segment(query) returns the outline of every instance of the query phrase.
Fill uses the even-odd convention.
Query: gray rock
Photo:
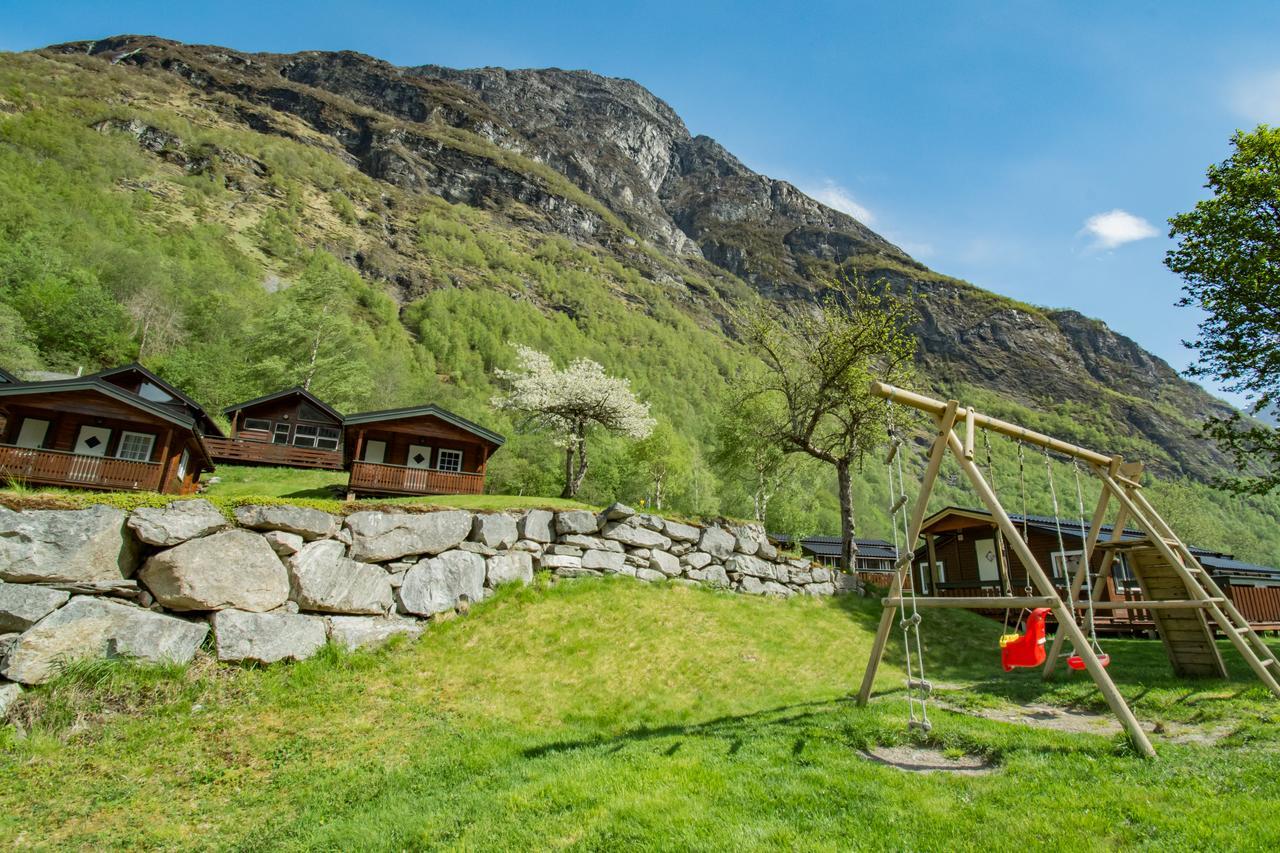
[[[335,540],[322,540],[307,544],[301,551],[289,560],[288,569],[292,599],[304,610],[344,614],[384,614],[393,607],[392,587],[386,573],[381,567],[355,561],[345,557],[345,546]]]
[[[502,549],[510,547],[518,538],[516,519],[509,515],[504,513],[475,514],[470,538],[491,548]]]
[[[305,540],[300,535],[284,531],[269,531],[262,536],[279,557],[288,557],[297,553],[303,548]]]
[[[756,595],[763,595],[765,591],[764,583],[758,579],[749,575],[744,575],[740,583],[739,589],[742,593]]]
[[[835,594],[835,584],[829,583],[816,583],[808,585],[804,589],[805,594],[815,596],[829,596]]]
[[[795,592],[790,588],[774,581],[765,581],[763,585],[765,594],[783,597],[790,597]]]
[[[0,634],[0,671],[3,671],[5,663],[9,655],[16,646],[21,634],[16,633],[8,633],[6,634]]]
[[[776,547],[771,543],[766,540],[759,543],[756,556],[767,561],[776,561],[779,555]]]
[[[548,555],[581,557],[584,552],[583,548],[572,546],[558,544],[549,547],[545,549],[544,554]]]
[[[648,551],[646,550],[641,554],[628,553],[624,555],[624,560],[626,564],[639,568],[648,568],[650,556]]]
[[[660,571],[647,568],[636,568],[635,577],[639,580],[647,582],[656,582],[665,580],[668,577]]]
[[[833,576],[831,570],[821,566],[814,566],[810,572],[813,583],[823,583],[830,582]]]
[[[652,550],[648,548],[629,548],[625,550],[627,554],[645,562],[646,564],[652,553]]]
[[[860,593],[862,590],[862,585],[855,574],[838,573],[833,576],[833,584],[837,593]]]
[[[658,532],[644,527],[636,526],[628,522],[610,522],[604,527],[602,534],[605,538],[614,540],[633,547],[666,549],[671,543],[667,537]]]
[[[534,509],[525,513],[518,523],[518,531],[520,539],[546,544],[555,540],[553,525],[556,516],[551,511]]]
[[[699,528],[666,519],[663,530],[666,536],[675,541],[688,542],[696,542],[700,539],[701,532]]]
[[[813,582],[813,578],[811,572],[803,572],[792,569],[793,570],[789,570],[789,578],[792,583],[803,584],[808,584]]]
[[[702,570],[702,574],[701,581],[710,587],[717,588],[726,589],[730,587],[730,581],[723,567],[716,565],[712,565]]]
[[[620,551],[592,549],[584,552],[581,562],[582,566],[587,569],[605,571],[611,573],[619,573],[625,564],[625,555]]]
[[[661,516],[653,514],[641,514],[634,518],[633,523],[639,526],[655,532],[662,532],[667,521]]]
[[[308,541],[333,536],[338,530],[338,519],[333,515],[314,509],[292,506],[249,505],[235,508],[234,514],[239,524],[244,527],[259,530],[281,530],[299,535]]]
[[[622,544],[616,541],[604,539],[597,537],[578,534],[570,534],[560,538],[559,544],[571,546],[586,550],[606,550],[622,552],[623,548]]]
[[[26,584],[12,584],[0,582],[0,633],[22,632],[59,607],[65,604],[70,597],[68,592]]]
[[[406,636],[413,640],[422,634],[425,626],[417,620],[400,617],[343,616],[330,616],[326,618],[329,640],[348,650],[379,646],[396,636]]]
[[[667,550],[674,556],[681,557],[690,552],[695,548],[695,544],[687,542],[676,542],[674,540]]]
[[[138,576],[158,602],[169,609],[181,611],[205,611],[231,608],[257,612],[269,611],[283,604],[289,598],[289,577],[284,565],[262,536],[243,529],[233,529],[183,543],[149,558]]]
[[[741,554],[735,554],[726,561],[725,566],[728,571],[770,580],[777,578],[775,566],[751,555]]]
[[[707,527],[703,531],[699,541],[699,549],[716,559],[723,560],[733,555],[735,548],[736,538],[731,534],[720,527]]]
[[[709,565],[713,560],[710,554],[700,551],[693,551],[683,556],[681,559],[682,564],[694,569],[701,569]]]
[[[346,524],[353,536],[350,557],[363,562],[380,562],[398,559],[407,555],[435,555],[455,547],[469,535],[472,527],[472,515],[464,511],[444,511],[421,514],[391,513],[364,511],[347,516]]]
[[[0,723],[4,720],[9,711],[20,697],[23,691],[21,686],[15,683],[5,682],[0,684]]]
[[[191,539],[207,535],[227,528],[230,524],[223,514],[208,501],[203,499],[173,501],[164,508],[141,507],[133,511],[128,520],[128,526],[140,540],[146,544],[163,547],[171,547]]]
[[[630,518],[636,515],[636,511],[631,507],[619,502],[615,502],[602,511],[601,516],[608,521],[622,521]]]
[[[132,576],[137,568],[139,549],[137,542],[126,530],[126,512],[108,506],[95,506],[81,510],[38,510],[16,513],[0,506],[0,580],[15,582],[89,582],[118,580]]]
[[[604,576],[601,571],[580,567],[560,567],[555,569],[554,573],[557,577],[566,578],[599,577]]]
[[[533,560],[529,553],[522,551],[511,551],[490,557],[486,562],[486,578],[489,586],[495,587],[501,584],[516,582],[524,584],[530,583],[533,578]]]
[[[402,585],[404,577],[408,570],[392,573],[388,573],[387,578],[394,591]]]
[[[595,513],[584,510],[558,511],[555,516],[555,529],[558,534],[593,534],[599,530],[599,520]]]
[[[630,565],[624,565],[616,572],[608,572],[611,574],[615,574],[624,576],[635,577],[637,571],[637,567]]]
[[[457,549],[471,552],[487,558],[499,553],[498,549],[483,544],[483,543],[471,541],[466,541],[459,543],[456,547]]]
[[[544,554],[540,560],[540,564],[543,569],[574,568],[581,568],[583,559],[579,556],[574,556],[550,554]]]
[[[512,546],[512,550],[524,551],[530,553],[541,553],[544,547],[543,543],[538,542],[526,539],[521,539]]]
[[[672,577],[679,575],[681,570],[678,558],[658,549],[651,552],[650,563],[648,568],[662,572],[665,576]]]
[[[460,601],[477,602],[481,600],[486,574],[486,563],[483,558],[469,552],[453,550],[421,561],[408,571],[399,590],[400,600],[408,612],[424,616],[436,614],[455,608]]]
[[[187,663],[192,659],[208,631],[207,625],[96,597],[77,596],[22,634],[6,659],[2,676],[26,684],[39,684],[55,676],[64,662],[88,658],[123,657],[155,662]]]
[[[212,621],[218,660],[232,662],[255,662],[267,664],[285,660],[301,660],[311,657],[325,644],[327,635],[324,617],[284,613],[256,613],[230,609],[214,613]]]

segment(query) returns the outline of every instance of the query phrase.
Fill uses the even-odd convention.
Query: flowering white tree
[[[523,345],[516,347],[519,366],[516,370],[497,370],[497,377],[508,384],[508,393],[493,399],[493,406],[526,414],[531,423],[555,433],[557,444],[565,449],[565,485],[561,497],[570,498],[577,494],[588,470],[587,433],[593,425],[636,439],[647,438],[656,423],[649,413],[649,406],[635,397],[628,380],[606,375],[601,365],[586,358],[575,359],[566,369],[558,370],[548,355]]]

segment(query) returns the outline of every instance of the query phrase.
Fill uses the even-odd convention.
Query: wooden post
[[[160,481],[158,485],[157,491],[161,493],[165,493],[168,482],[170,469],[172,462],[169,454],[169,450],[172,439],[172,430],[166,430],[160,456],[161,463],[160,474]],[[181,486],[178,491],[181,492]]]
[[[1121,721],[1135,747],[1145,756],[1154,758],[1155,752],[1146,734],[1077,625],[1072,608],[1060,599],[1051,580],[1047,577],[989,485],[973,461],[965,458],[963,445],[953,432],[948,431],[948,446],[1023,563],[1033,583],[1046,598],[1052,597],[1058,602],[1053,608],[1061,632],[1064,628],[1083,659],[1087,669],[1113,712]]]
[[[939,581],[938,563],[936,552],[936,537],[931,533],[926,535],[925,539],[927,547],[927,554],[929,565],[929,572],[934,591],[936,592]]]
[[[1013,595],[1013,584],[1011,572],[1006,558],[1004,541],[1002,532],[997,525],[995,529],[995,548],[998,571],[1002,580],[1002,594]]]
[[[931,494],[947,450],[947,439],[951,436],[958,404],[955,400],[949,402],[937,420],[939,431],[930,452],[930,456],[908,527],[907,540],[904,544],[904,553],[900,553],[889,595],[895,598],[902,593],[904,569],[908,569],[914,560],[913,555],[914,548]],[[862,707],[867,703],[895,616],[893,608],[886,608],[883,612],[858,695],[857,704]]]

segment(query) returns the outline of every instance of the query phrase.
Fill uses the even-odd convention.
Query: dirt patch
[[[1022,724],[1074,733],[1084,733],[1111,736],[1122,731],[1121,723],[1112,716],[1072,710],[1041,704],[999,708],[963,708],[940,702],[941,706],[952,712],[1005,722]]]
[[[869,760],[907,772],[922,773],[947,773],[970,776],[988,774],[994,771],[994,767],[984,759],[976,756],[966,755],[951,757],[941,750],[925,747],[902,747],[878,746],[862,751],[863,756]]]

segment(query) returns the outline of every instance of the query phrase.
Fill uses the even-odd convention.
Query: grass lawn
[[[1276,849],[1280,844],[1280,708],[1231,655],[1233,680],[1181,683],[1170,677],[1158,642],[1110,641],[1114,676],[1143,720],[1214,735],[1214,743],[1176,743],[1156,734],[1159,761],[1137,758],[1121,738],[1046,730],[936,710],[930,743],[950,752],[982,755],[995,764],[989,776],[916,775],[866,760],[862,748],[913,741],[904,728],[899,648],[891,646],[870,707],[852,705],[880,605],[867,600],[771,600],[618,579],[505,590],[466,617],[434,626],[419,640],[373,653],[327,653],[307,663],[263,669],[216,667],[204,660],[186,669],[86,666],[31,694],[17,713],[27,733],[8,727],[0,740],[0,845],[195,847],[259,849],[569,848],[762,849],[1113,847]],[[1090,683],[1074,675],[1046,686],[1035,672],[1001,673],[996,642],[1001,625],[964,613],[929,613],[924,627],[929,673],[952,704],[1001,708],[1021,701],[1105,711]]]

